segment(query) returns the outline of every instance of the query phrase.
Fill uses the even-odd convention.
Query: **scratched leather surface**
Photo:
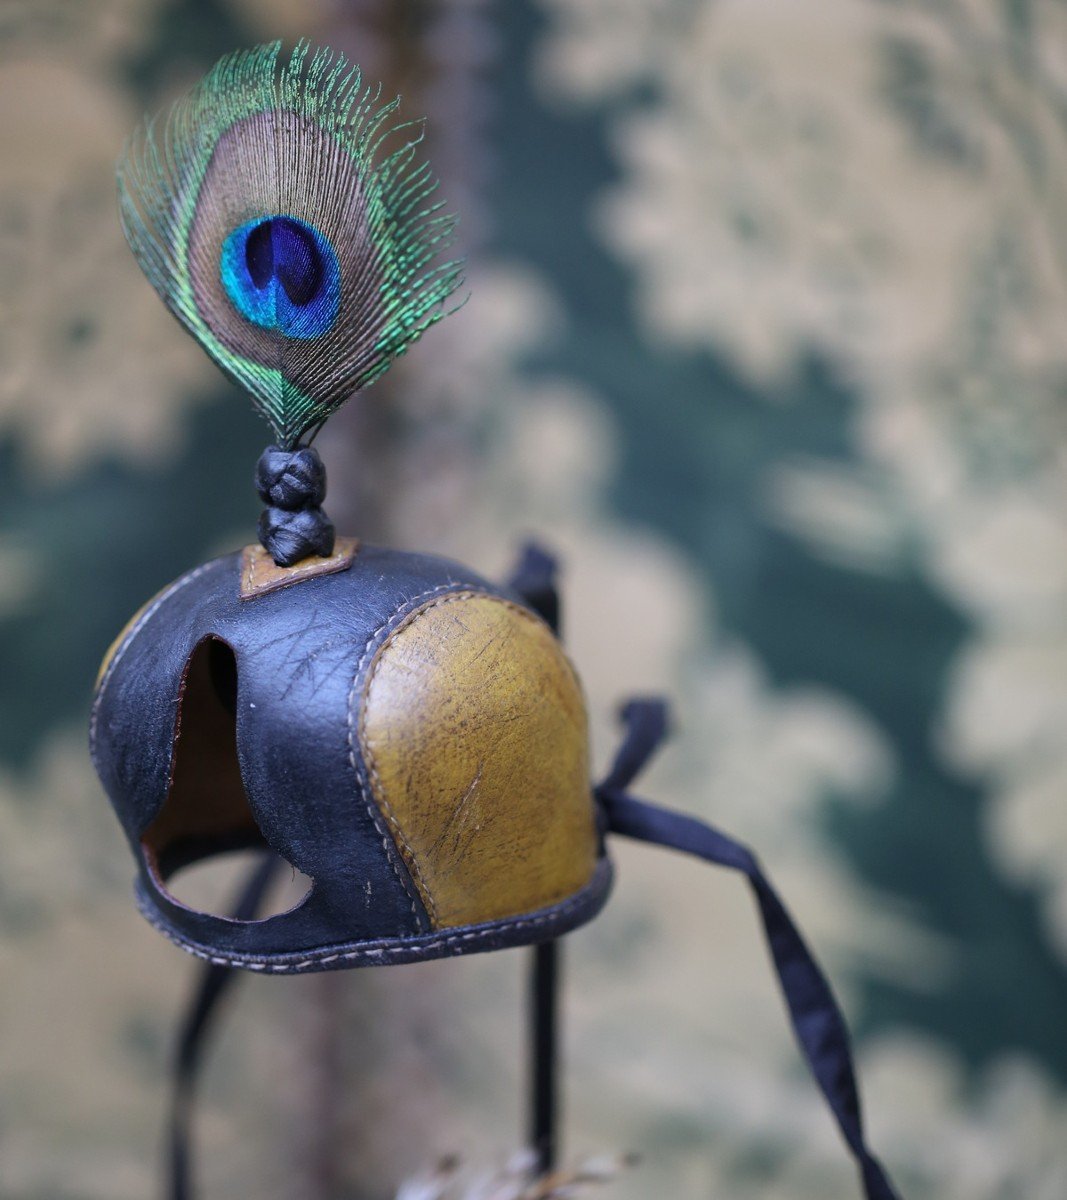
[[[586,713],[578,682],[555,637],[541,620],[516,603],[484,595],[453,593],[432,599],[408,617],[381,646],[368,673],[361,711],[360,740],[372,787],[434,927],[445,928],[531,911],[557,902],[589,882],[597,860],[596,838],[590,794]]]
[[[433,925],[420,892],[371,791],[358,735],[359,702],[378,647],[422,603],[458,592],[503,596],[503,592],[460,565],[430,556],[405,554],[363,545],[349,569],[241,600],[241,555],[229,555],[189,572],[160,594],[135,619],[106,664],[94,704],[90,736],[94,762],[140,866],[138,885],[146,915],[179,941],[208,947],[220,954],[273,956],[309,952],[336,944],[432,933]],[[183,907],[170,896],[142,853],[141,840],[163,807],[171,780],[183,674],[194,650],[205,638],[217,638],[231,647],[237,663],[236,747],[247,802],[266,843],[315,882],[306,901],[294,910],[255,923],[236,923]],[[561,745],[575,779],[579,751]],[[587,775],[580,781],[589,823],[592,819]],[[538,625],[536,638],[552,637]]]
[[[165,917],[188,936],[239,951],[299,949],[333,939],[397,935],[429,926],[402,859],[377,827],[375,810],[367,805],[349,739],[349,697],[357,667],[369,644],[409,600],[435,588],[490,587],[472,572],[444,560],[363,547],[350,569],[247,600],[240,600],[239,555],[225,556],[187,574],[149,606],[110,661],[98,692],[92,720],[92,747],[97,769],[139,861],[141,837],[164,803],[169,780],[177,703],[185,664],[200,639],[214,635],[232,647],[238,663],[237,742],[242,778],[255,819],[267,842],[316,882],[310,898],[299,910],[242,926],[182,908],[161,891],[142,866],[141,885]]]

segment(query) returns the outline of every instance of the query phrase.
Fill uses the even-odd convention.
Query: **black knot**
[[[261,498],[268,506],[261,515],[258,526],[259,540],[278,566],[289,567],[309,556],[327,557],[333,553],[335,533],[334,527],[320,506],[326,491],[325,469],[317,452],[307,447],[288,452],[271,445],[260,457],[256,472],[256,487]]]
[[[256,487],[261,500],[266,504],[294,512],[304,507],[321,505],[326,493],[326,475],[324,466],[317,452],[309,447],[286,451],[271,445],[262,454],[257,464]]]

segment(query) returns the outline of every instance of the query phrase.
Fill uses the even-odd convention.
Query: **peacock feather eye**
[[[259,327],[301,339],[317,338],[330,330],[337,319],[341,298],[339,260],[329,240],[310,224],[288,215],[255,219],[239,226],[224,241],[220,257],[220,275],[227,294],[238,312]]]
[[[424,331],[450,311],[445,303],[462,282],[462,262],[439,257],[451,239],[454,221],[436,196],[437,180],[417,155],[420,134],[416,122],[395,123],[398,99],[386,103],[343,56],[300,43],[286,60],[275,43],[227,55],[165,118],[146,122],[130,142],[118,168],[121,219],[127,239],[150,283],[212,358],[249,393],[281,448],[292,451],[352,394],[376,380]]]

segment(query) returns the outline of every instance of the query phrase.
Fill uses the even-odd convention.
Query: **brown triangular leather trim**
[[[350,567],[359,549],[359,540],[355,538],[337,538],[335,553],[328,557],[310,556],[289,567],[281,567],[274,563],[267,551],[258,542],[247,546],[242,550],[240,579],[240,598],[246,600],[319,576],[344,571]]]

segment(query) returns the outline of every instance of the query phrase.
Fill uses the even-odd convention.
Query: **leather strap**
[[[828,983],[793,920],[750,849],[697,818],[648,804],[624,791],[664,737],[667,727],[667,705],[659,699],[633,700],[621,710],[627,733],[610,772],[595,792],[605,812],[609,832],[690,854],[713,864],[737,870],[747,877],[757,900],[774,966],[784,995],[797,1043],[860,1171],[865,1200],[900,1200],[886,1173],[865,1142],[860,1100],[846,1024]]]
[[[561,946],[557,938],[531,947],[531,989],[529,1021],[529,1143],[534,1151],[538,1172],[543,1176],[555,1170],[558,1157],[558,1042]]]
[[[199,970],[198,977],[181,1021],[172,1070],[172,1091],[168,1127],[169,1174],[169,1200],[190,1200],[194,1194],[192,1179],[191,1124],[194,1110],[195,1088],[207,1038],[218,1012],[219,1004],[237,979],[238,972],[227,966],[204,964]],[[283,859],[269,853],[254,868],[239,892],[231,914],[235,920],[253,920],[259,910],[267,891],[283,864]]]
[[[636,699],[621,710],[627,732],[608,774],[595,790],[608,832],[680,851],[745,874],[756,896],[768,944],[800,1049],[860,1170],[865,1200],[900,1200],[881,1165],[865,1144],[859,1095],[847,1028],[827,980],[753,853],[747,847],[696,818],[645,803],[626,790],[667,734],[667,705],[660,699]],[[541,1172],[551,1171],[556,1161],[558,1134],[558,1003],[560,964],[559,942],[554,940],[532,947],[530,1006],[530,1136]],[[201,971],[181,1025],[174,1063],[169,1133],[169,1200],[192,1200],[191,1121],[196,1081],[205,1043],[220,1003],[237,976],[231,968],[208,964]],[[558,629],[559,607],[553,559],[538,548],[529,545],[509,585],[554,628]],[[256,867],[238,896],[232,915],[239,920],[253,919],[282,860],[272,855]]]
[[[535,1153],[537,1170],[546,1175],[555,1168],[558,1157],[559,1099],[559,997],[562,966],[562,948],[557,938],[531,947],[530,991],[528,1021],[529,1080],[528,1107],[529,1142]],[[508,583],[509,588],[542,617],[556,635],[560,634],[561,611],[557,582],[557,559],[533,542],[526,544]]]
[[[208,963],[201,968],[181,1021],[172,1071],[172,1093],[168,1126],[169,1178],[168,1200],[193,1200],[192,1128],[196,1083],[209,1032],[217,1016],[219,1004],[237,980],[238,972],[228,967]],[[529,1022],[530,1071],[529,1132],[540,1170],[545,1174],[555,1166],[558,1143],[558,1005],[560,958],[557,939],[531,947],[531,976]],[[558,634],[559,602],[556,586],[557,561],[535,544],[527,544],[508,584]],[[283,860],[271,854],[254,868],[238,895],[231,914],[237,920],[253,920]]]
[[[206,964],[201,969],[182,1018],[172,1068],[172,1091],[168,1127],[169,1184],[167,1200],[192,1200],[196,1193],[193,1179],[192,1122],[195,1106],[195,1087],[208,1038],[221,1002],[241,974],[230,967]],[[554,1169],[558,1155],[558,1045],[559,941],[554,939],[531,947],[529,1030],[529,1135],[540,1174],[546,1174]],[[252,920],[283,861],[272,854],[252,870],[231,912],[234,919]]]
[[[525,545],[507,585],[510,590],[515,593],[548,624],[559,637],[561,626],[560,600],[556,583],[558,569],[557,560],[536,543],[530,542]]]

